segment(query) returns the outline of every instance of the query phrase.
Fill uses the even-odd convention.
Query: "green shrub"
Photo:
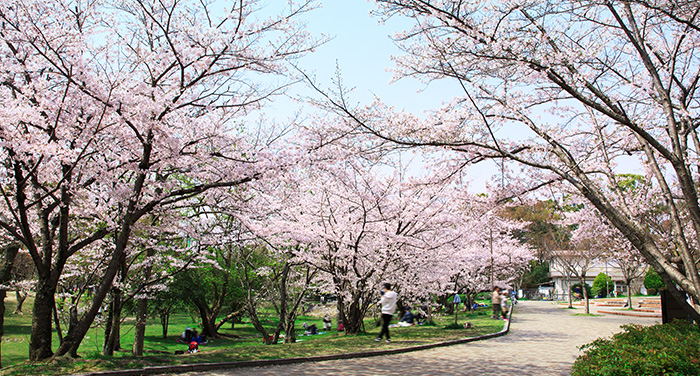
[[[697,326],[682,322],[677,322],[670,324],[650,326],[630,325],[621,326],[625,331],[616,334],[610,339],[598,339],[591,343],[580,347],[585,353],[577,359],[572,370],[572,376],[627,376],[662,375],[700,375],[700,330]]]

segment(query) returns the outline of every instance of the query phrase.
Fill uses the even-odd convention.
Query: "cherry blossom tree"
[[[588,272],[594,267],[604,250],[599,248],[590,248],[593,245],[582,242],[578,245],[570,248],[558,250],[552,253],[552,260],[549,266],[562,272],[568,278],[576,278],[581,286],[581,291],[584,301],[585,313],[589,314],[589,298],[586,277]],[[569,291],[569,307],[571,307],[571,291]],[[570,283],[568,288],[571,289]]]
[[[463,89],[463,93],[423,118],[397,111],[379,101],[362,108],[353,108],[340,96],[327,94],[328,107],[346,119],[337,130],[339,135],[372,134],[380,146],[435,148],[451,155],[455,170],[486,159],[509,160],[501,165],[520,176],[516,193],[524,193],[562,181],[577,191],[632,243],[664,280],[670,292],[695,320],[700,320],[700,277],[697,268],[700,227],[700,207],[697,189],[697,155],[700,145],[696,130],[700,57],[695,51],[700,43],[697,3],[690,1],[635,0],[623,1],[538,1],[376,0],[380,13],[387,17],[401,17],[413,21],[413,28],[395,36],[406,53],[397,58],[397,77],[417,77],[427,80],[450,79]],[[645,222],[631,214],[619,192],[616,176],[630,160],[643,165],[645,178],[658,188],[671,227],[664,239],[673,239],[672,246],[659,242]],[[692,307],[686,303],[685,293],[693,297]]]
[[[288,207],[281,212],[282,218],[288,219],[287,230],[295,241],[308,243],[301,255],[307,262],[322,271],[338,300],[339,319],[344,323],[347,333],[357,333],[363,330],[362,326],[363,320],[369,309],[376,303],[378,286],[384,281],[389,280],[393,283],[399,278],[398,273],[404,266],[404,261],[412,259],[401,233],[411,226],[410,220],[402,224],[397,217],[396,208],[393,204],[395,180],[373,176],[368,169],[351,161],[338,163],[324,174],[323,170],[309,171],[302,177],[295,202],[286,202]]]
[[[576,221],[576,228],[572,239],[574,243],[584,242],[590,246],[604,250],[600,257],[618,267],[622,274],[628,289],[628,306],[631,307],[632,284],[633,280],[641,278],[649,267],[641,254],[623,234],[613,227],[609,223],[600,213],[589,205],[581,204],[578,211],[572,214],[570,220]],[[657,242],[662,243],[663,237],[667,232],[663,225],[664,217],[659,215],[664,210],[649,203],[660,203],[656,197],[658,193],[642,176],[626,174],[618,176],[617,183],[627,202],[626,207],[630,209],[630,213],[646,223],[653,224],[652,230]]]
[[[291,2],[276,15],[255,16],[260,4],[254,0],[224,4],[211,1],[172,0],[12,1],[0,3],[0,111],[3,120],[0,130],[2,197],[0,224],[6,235],[24,244],[33,260],[38,273],[29,356],[34,362],[52,356],[51,317],[57,285],[69,260],[80,253],[94,250],[96,243],[109,238],[110,249],[88,308],[59,344],[55,355],[74,355],[98,312],[125,257],[134,225],[149,214],[166,209],[211,189],[237,186],[261,177],[278,163],[275,157],[266,152],[266,145],[252,144],[232,121],[256,109],[281,88],[258,79],[266,74],[284,74],[286,62],[306,52],[313,44],[294,18],[312,7],[311,1]]]
[[[282,333],[284,333],[284,343],[296,343],[295,321],[306,298],[307,293],[312,290],[312,284],[317,282],[317,275],[318,271],[314,266],[297,256],[300,252],[298,247],[290,247],[279,249],[268,241],[261,240],[256,244],[251,244],[247,247],[239,250],[237,261],[241,285],[247,293],[244,301],[248,315],[255,329],[262,335],[264,343],[268,345],[279,343]],[[261,318],[261,308],[274,309],[277,315],[277,325],[273,328],[266,328],[263,324]]]
[[[622,273],[627,290],[627,306],[632,308],[632,296],[635,292],[634,286],[634,282],[642,279],[648,269],[648,267],[642,255],[633,247],[630,246],[626,249],[619,249],[611,256],[610,260]],[[641,286],[641,284],[635,286]]]
[[[319,270],[319,277],[338,298],[339,317],[349,334],[361,332],[364,317],[371,313],[378,299],[377,291],[383,282],[392,283],[404,302],[416,302],[461,289],[466,282],[459,280],[460,287],[454,286],[455,276],[468,275],[460,270],[473,266],[474,278],[481,277],[478,263],[486,259],[488,271],[494,270],[499,282],[513,279],[516,270],[532,257],[530,251],[514,242],[506,246],[506,242],[496,244],[492,255],[483,245],[487,223],[482,220],[488,211],[495,212],[495,201],[472,195],[453,179],[444,180],[410,177],[391,155],[377,156],[361,152],[363,145],[327,142],[324,122],[336,120],[317,119],[318,127],[309,130],[307,145],[300,146],[316,153],[306,163],[270,184],[256,181],[256,201],[268,211],[256,209],[252,213],[268,213],[261,218],[249,217],[242,220],[256,233],[275,244],[293,249],[296,256]]]
[[[499,205],[495,206],[492,200],[480,203],[481,209],[487,211],[469,222],[469,227],[462,230],[472,234],[468,243],[451,255],[451,260],[444,265],[445,273],[451,274],[449,281],[455,285],[453,289],[444,288],[442,292],[457,293],[463,293],[467,295],[466,304],[471,307],[478,293],[491,290],[495,285],[504,288],[512,285],[534,257],[534,251],[528,246],[522,244],[511,236],[514,231],[522,228],[522,223],[502,218],[495,212],[502,207]]]
[[[206,263],[208,254],[207,250],[203,248],[201,238],[197,238],[192,219],[188,220],[183,217],[181,212],[173,210],[162,215],[153,215],[139,222],[140,226],[136,227],[126,254],[123,272],[128,278],[123,280],[121,285],[124,295],[121,300],[123,305],[131,301],[136,301],[135,306],[134,342],[132,348],[132,356],[143,356],[146,322],[148,311],[149,300],[160,292],[168,289],[168,282],[172,281],[173,277],[193,267]],[[118,343],[118,336],[112,341]]]

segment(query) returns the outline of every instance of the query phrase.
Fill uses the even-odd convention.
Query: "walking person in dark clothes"
[[[378,338],[374,340],[378,342],[381,341],[382,337],[386,334],[386,342],[390,344],[389,324],[396,309],[397,295],[394,291],[391,291],[391,284],[385,283],[383,287],[382,297],[379,303],[381,306],[382,318],[383,322],[381,331]]]

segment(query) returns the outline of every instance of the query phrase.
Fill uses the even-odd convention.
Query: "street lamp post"
[[[605,281],[606,285],[606,297],[610,297],[609,289],[609,285],[608,280],[610,278],[608,272],[608,267],[607,258],[605,258],[605,270],[606,277]]]
[[[493,239],[492,230],[493,229],[489,228],[490,238],[490,259],[491,279],[491,289],[493,292],[494,284],[494,269],[493,248]]]

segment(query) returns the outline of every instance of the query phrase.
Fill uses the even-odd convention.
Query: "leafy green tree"
[[[186,304],[180,296],[176,293],[178,292],[171,289],[157,292],[150,300],[148,309],[150,317],[158,317],[160,320],[162,328],[162,338],[166,339],[168,335],[169,323],[170,317],[172,313],[186,308]]]
[[[650,268],[647,273],[644,279],[644,285],[648,292],[648,294],[655,295],[657,294],[659,290],[665,287],[665,285],[662,279],[656,271],[652,268]]]
[[[550,267],[548,262],[535,260],[531,260],[527,269],[523,274],[521,286],[524,288],[536,288],[540,284],[547,282],[549,279],[548,275],[549,273]]]
[[[171,287],[175,294],[180,296],[197,311],[201,319],[202,328],[202,334],[214,337],[225,336],[217,331],[220,327],[243,313],[245,292],[237,281],[238,275],[234,260],[237,256],[237,247],[233,245],[212,249],[213,255],[210,263],[195,268],[191,268],[177,275]],[[223,316],[218,322],[216,319]]]
[[[595,277],[591,290],[594,296],[601,297],[607,297],[609,293],[614,290],[614,286],[611,277],[601,272]]]
[[[549,251],[561,248],[563,244],[567,243],[570,237],[570,230],[555,223],[561,219],[560,213],[562,209],[554,200],[546,200],[530,205],[509,206],[501,213],[504,217],[523,221],[529,223],[521,229],[514,231],[512,235],[522,243],[527,243],[537,250],[536,257],[540,264],[549,257]]]

